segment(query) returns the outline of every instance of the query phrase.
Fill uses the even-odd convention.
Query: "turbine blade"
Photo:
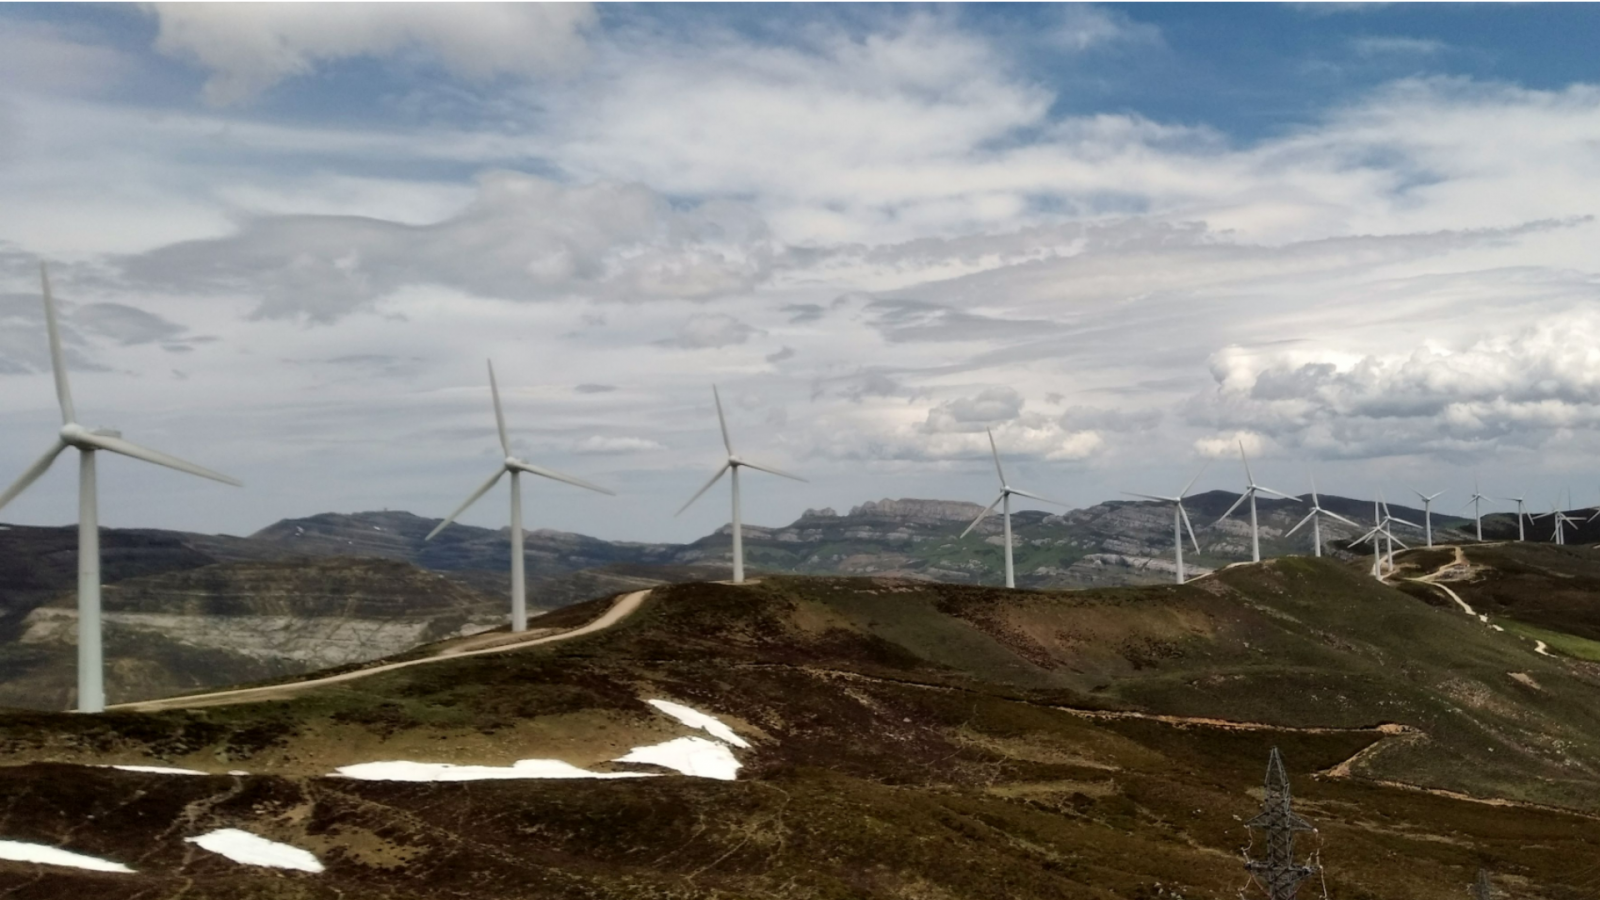
[[[1182,520],[1197,554],[1201,552],[1198,542],[1186,511],[1180,500],[1177,505]]]
[[[1010,488],[1009,490],[1012,494],[1025,497],[1058,506],[1067,507],[1068,504],[1018,489]]]
[[[1295,502],[1302,502],[1299,498],[1267,487],[1258,485],[1256,488],[1257,492],[1273,495],[1283,499],[1291,500]]]
[[[58,455],[66,449],[68,445],[58,439],[53,446],[20,476],[0,497],[0,508],[4,508],[7,504],[45,473]]]
[[[1390,516],[1391,517],[1387,517],[1390,522],[1406,525],[1415,529],[1422,530],[1422,526],[1415,523]]]
[[[1179,502],[1181,498],[1173,497],[1165,497],[1124,491],[1119,492],[1125,495],[1154,501],[1167,502]]]
[[[452,522],[494,486],[506,472],[506,468],[502,465],[495,474],[470,495],[457,509],[444,519],[426,536],[424,540],[430,540]]]
[[[510,457],[512,454],[493,368],[492,361],[487,362],[494,408],[499,437],[505,456]]]
[[[45,264],[41,260],[40,269],[48,338],[57,395],[64,425],[75,421],[75,410],[70,391],[52,294]]]
[[[1308,476],[1312,489],[1311,493],[1313,498],[1313,506],[1320,508],[1320,500],[1317,493],[1314,476],[1308,472]]]
[[[802,482],[809,483],[805,478],[769,467],[750,462],[741,458],[740,465],[755,469],[782,477]]]
[[[97,448],[235,486],[242,486],[242,482],[231,477],[152,449],[146,448],[123,439],[90,433],[85,433],[79,439]]]
[[[1249,495],[1248,488],[1245,493],[1242,493],[1238,499],[1229,507],[1227,511],[1220,516],[1217,521],[1219,522],[1225,519],[1241,505]]]
[[[1339,521],[1356,528],[1360,528],[1359,524],[1356,523],[1351,520],[1330,511],[1324,510],[1320,510],[1326,515]]]
[[[1410,549],[1409,545],[1405,544],[1404,542],[1397,538],[1393,537],[1393,535],[1389,535],[1387,536],[1403,549]]]
[[[1314,509],[1283,536],[1286,538],[1291,535],[1308,522],[1317,514],[1317,510]]]
[[[506,464],[511,468],[524,472],[608,495],[615,496],[615,492],[575,477],[518,460],[513,463]]]
[[[985,428],[988,435],[994,460],[997,468],[997,474],[1003,487],[1006,483],[1006,479],[1004,475],[997,449],[997,446],[992,434],[992,430]]]
[[[693,495],[674,515],[680,515],[684,511],[704,494],[731,468],[731,463],[724,462],[708,482]]]
[[[978,515],[973,521],[958,537],[958,539],[963,538],[997,507],[1005,497],[1003,493]]]
[[[713,384],[714,401],[719,420],[719,423],[727,454],[731,457],[734,455],[729,434],[724,415],[723,409],[720,403],[720,396],[715,385]]]
[[[1206,470],[1209,465],[1209,459],[1202,462],[1202,466],[1200,468],[1180,492],[1178,496],[1181,497],[1187,496],[1189,490],[1198,479]]]
[[[1242,444],[1242,440],[1238,440],[1238,444],[1241,454],[1241,458],[1247,473],[1247,481],[1249,485],[1254,486],[1253,475],[1250,469],[1245,451]]]

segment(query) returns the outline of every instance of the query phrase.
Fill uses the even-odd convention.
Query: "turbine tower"
[[[1311,494],[1313,501],[1311,512],[1284,535],[1286,539],[1309,521],[1312,525],[1315,557],[1321,557],[1322,540],[1321,536],[1319,515],[1325,515],[1356,528],[1360,527],[1357,523],[1320,507],[1320,502],[1313,477],[1311,481]]]
[[[1530,516],[1530,520],[1547,517],[1553,517],[1554,529],[1554,543],[1558,545],[1565,545],[1563,524],[1570,524],[1576,528],[1579,524],[1577,520],[1567,515],[1558,508],[1558,504],[1553,503],[1551,512]]]
[[[1481,867],[1478,871],[1477,879],[1471,890],[1472,900],[1493,900],[1495,893],[1487,870]]]
[[[1517,505],[1517,520],[1519,531],[1518,541],[1521,542],[1525,541],[1524,517],[1525,517],[1525,494],[1515,498],[1505,497],[1500,499],[1506,502],[1515,502]],[[1600,516],[1600,512],[1597,512],[1596,516]]]
[[[1474,510],[1474,517],[1476,525],[1476,538],[1479,543],[1483,541],[1481,522],[1480,501],[1492,499],[1480,493],[1477,480],[1475,478],[1474,490],[1467,504],[1463,504],[1463,510],[1466,505],[1471,505]]]
[[[1236,502],[1216,521],[1224,520],[1248,498],[1249,503],[1252,544],[1252,562],[1260,562],[1259,532],[1256,499],[1257,493],[1265,493],[1297,502],[1297,498],[1255,483],[1241,441],[1239,441],[1240,454],[1247,476],[1247,487]]]
[[[1429,549],[1433,547],[1431,524],[1431,502],[1445,492],[1442,490],[1431,495],[1426,495],[1414,489],[1412,491],[1424,501],[1424,517],[1426,540],[1426,545]]]
[[[727,456],[726,460],[709,481],[686,502],[674,515],[679,515],[710,489],[725,473],[731,473],[733,583],[740,584],[744,582],[744,570],[739,473],[741,466],[803,482],[807,479],[745,460],[734,453],[717,389],[713,384],[714,400]]]
[[[996,445],[991,431],[986,428],[1002,490],[998,498],[980,513],[959,537],[963,538],[1000,504],[1003,508],[1004,532],[1005,580],[1007,589],[1015,587],[1014,574],[1010,502],[1010,496],[1015,495],[1025,497],[1043,502],[1065,507],[1065,504],[1018,489],[1009,486],[1001,465]]]
[[[524,632],[527,626],[524,539],[520,479],[520,474],[527,473],[613,496],[613,492],[580,479],[528,463],[513,456],[491,361],[488,369],[499,440],[505,456],[496,472],[426,536],[425,540],[431,540],[499,482],[504,475],[510,473],[511,501],[511,526],[510,530],[512,607],[511,626],[513,632]]]
[[[1380,498],[1374,501],[1374,509],[1375,527],[1351,542],[1351,546],[1371,540],[1374,548],[1374,560],[1373,575],[1378,578],[1383,578],[1385,557],[1387,557],[1387,569],[1392,572],[1395,568],[1393,560],[1393,546],[1398,543],[1404,550],[1410,547],[1394,537],[1390,526],[1394,523],[1404,524],[1421,529],[1413,523],[1395,518],[1390,515],[1387,505],[1382,499],[1380,493]],[[1388,542],[1386,554],[1384,543]]]
[[[1176,496],[1168,497],[1156,495],[1148,495],[1123,491],[1127,495],[1160,502],[1169,502],[1174,504],[1174,531],[1176,584],[1184,584],[1186,575],[1183,557],[1182,532],[1181,528],[1187,530],[1197,555],[1201,552],[1182,501],[1207,465],[1203,464],[1201,468],[1191,480]]]
[[[48,338],[57,396],[63,422],[54,445],[0,496],[1,509],[47,471],[57,456],[70,447],[79,450],[78,640],[78,672],[77,705],[79,712],[101,713],[105,705],[96,465],[95,451],[104,450],[236,486],[242,484],[233,478],[122,439],[119,431],[108,429],[87,429],[77,423],[61,347],[55,309],[47,272],[41,262],[40,272]]]

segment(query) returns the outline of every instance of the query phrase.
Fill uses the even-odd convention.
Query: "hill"
[[[1494,869],[1517,897],[1564,900],[1593,896],[1600,882],[1587,860],[1600,836],[1600,690],[1585,663],[1535,653],[1531,642],[1362,576],[1359,562],[1285,559],[1228,569],[1189,585],[1027,592],[889,578],[775,577],[744,587],[699,583],[661,586],[618,625],[565,642],[467,655],[462,638],[413,652],[410,666],[284,692],[274,701],[94,717],[22,712],[0,717],[5,839],[43,841],[129,863],[139,874],[111,876],[0,863],[0,875],[35,897],[163,895],[181,890],[194,897],[448,896],[515,897],[908,897],[1231,898],[1268,748],[1284,748],[1302,814],[1315,821],[1331,894],[1379,900],[1456,898],[1482,864]],[[751,746],[722,749],[743,764],[734,780],[696,778],[616,759],[706,733],[646,704],[662,698],[713,715]],[[417,783],[322,777],[339,768],[392,760],[497,767],[543,758],[592,774],[668,773],[658,778],[576,778]],[[316,875],[250,869],[192,849],[182,838],[231,826],[315,851],[328,870]],[[608,608],[605,599],[551,613],[550,624],[576,625]],[[94,768],[102,763],[179,766],[216,774],[188,776]]]

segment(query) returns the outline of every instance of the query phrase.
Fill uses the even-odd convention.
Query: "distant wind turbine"
[[[1322,557],[1322,541],[1320,529],[1320,516],[1325,515],[1356,528],[1361,528],[1358,524],[1337,514],[1320,507],[1320,502],[1315,485],[1314,478],[1311,478],[1311,494],[1313,501],[1311,509],[1307,516],[1298,523],[1285,534],[1286,539],[1308,522],[1312,524],[1314,548],[1314,556]]]
[[[980,513],[960,536],[962,539],[999,505],[1003,507],[1004,536],[1005,578],[1007,588],[1015,588],[1011,521],[1010,516],[1010,496],[1016,495],[1064,507],[1066,504],[1018,489],[1010,487],[1003,471],[992,432],[986,429],[1000,482],[1001,491],[997,499]]]
[[[1517,520],[1519,531],[1518,542],[1525,541],[1525,530],[1524,526],[1525,508],[1525,494],[1515,498],[1505,497],[1500,499],[1506,502],[1513,502],[1517,504]],[[1600,515],[1598,511],[1596,515]]]
[[[1475,478],[1474,486],[1474,490],[1467,503],[1463,505],[1463,509],[1468,505],[1472,505],[1474,512],[1474,518],[1476,525],[1476,538],[1479,542],[1483,541],[1481,521],[1480,501],[1492,499],[1482,494]]]
[[[1373,575],[1381,579],[1383,577],[1385,556],[1383,541],[1388,541],[1387,564],[1390,571],[1394,570],[1393,555],[1393,545],[1398,544],[1404,549],[1410,548],[1393,536],[1390,525],[1395,522],[1406,524],[1413,524],[1392,517],[1380,495],[1379,499],[1374,501],[1374,511],[1375,527],[1351,542],[1351,546],[1371,540],[1374,548],[1374,558]]]
[[[1201,552],[1185,509],[1182,503],[1192,486],[1205,469],[1207,464],[1202,464],[1201,468],[1176,496],[1167,497],[1163,496],[1142,494],[1123,491],[1127,495],[1160,502],[1169,502],[1174,504],[1174,531],[1176,583],[1183,584],[1186,579],[1185,567],[1183,558],[1182,529],[1186,529],[1197,554]]]
[[[688,500],[675,515],[679,515],[704,494],[726,473],[731,473],[733,583],[744,583],[744,574],[739,469],[745,467],[803,482],[804,478],[745,460],[737,455],[733,450],[718,391],[713,384],[714,400],[727,456],[726,460],[707,483]]]
[[[1217,521],[1225,519],[1242,503],[1248,499],[1249,503],[1252,546],[1252,562],[1260,562],[1259,532],[1256,499],[1257,493],[1265,493],[1296,502],[1300,502],[1297,498],[1255,483],[1241,441],[1239,441],[1240,454],[1247,476],[1247,487],[1237,500]]]
[[[0,496],[1,509],[46,472],[58,455],[70,447],[79,450],[78,645],[78,676],[77,705],[79,712],[98,713],[105,707],[101,598],[101,584],[95,451],[104,450],[236,486],[242,484],[235,479],[127,441],[115,429],[86,429],[77,423],[60,342],[55,309],[47,273],[42,263],[40,270],[48,338],[57,395],[63,423],[55,444]]]
[[[1446,492],[1442,490],[1431,495],[1427,495],[1413,489],[1413,493],[1420,497],[1424,503],[1424,517],[1426,541],[1426,546],[1431,549],[1433,545],[1431,526],[1431,502]]]
[[[1554,524],[1554,543],[1558,545],[1565,545],[1563,524],[1570,524],[1576,528],[1579,524],[1577,520],[1567,515],[1559,509],[1559,503],[1552,503],[1551,512],[1530,516],[1530,520],[1539,518],[1552,517]]]
[[[499,482],[504,475],[510,473],[511,503],[511,574],[512,604],[511,627],[514,632],[526,631],[527,626],[524,539],[520,479],[523,472],[614,496],[614,492],[581,479],[528,463],[513,456],[491,360],[488,369],[499,440],[505,456],[496,472],[426,536],[425,540],[431,540]]]

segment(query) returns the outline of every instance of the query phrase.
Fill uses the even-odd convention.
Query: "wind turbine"
[[[1009,486],[999,459],[996,445],[991,431],[986,428],[1002,490],[998,498],[980,513],[960,536],[962,539],[999,505],[1002,505],[1004,525],[1005,571],[1006,588],[1015,588],[1013,558],[1012,535],[1010,515],[1010,496],[1016,495],[1064,507],[1065,504],[1018,489]]]
[[[1240,454],[1247,474],[1247,486],[1244,492],[1226,512],[1219,517],[1218,522],[1226,518],[1242,503],[1248,498],[1249,502],[1252,541],[1252,562],[1260,562],[1259,532],[1257,516],[1256,495],[1263,492],[1296,502],[1301,502],[1296,498],[1255,483],[1241,441],[1239,441]]]
[[[726,460],[709,481],[686,502],[674,515],[679,515],[704,494],[726,473],[731,473],[733,584],[744,583],[744,569],[739,478],[739,468],[746,467],[802,482],[807,479],[742,459],[733,451],[718,391],[713,384],[714,400],[727,456]]]
[[[1388,542],[1387,564],[1390,570],[1394,570],[1393,555],[1393,545],[1398,543],[1404,550],[1410,548],[1394,537],[1389,526],[1394,522],[1405,524],[1413,524],[1396,519],[1389,515],[1387,505],[1379,498],[1374,504],[1375,527],[1351,542],[1351,546],[1371,540],[1374,548],[1374,560],[1373,573],[1375,577],[1382,578],[1385,555],[1381,537]]]
[[[1477,480],[1475,479],[1474,486],[1474,490],[1467,504],[1463,504],[1463,510],[1466,505],[1471,505],[1474,510],[1474,517],[1476,525],[1476,538],[1479,542],[1483,541],[1481,524],[1480,501],[1491,499],[1480,492]]]
[[[1551,512],[1530,516],[1530,520],[1545,517],[1553,517],[1554,523],[1554,543],[1558,545],[1565,545],[1563,524],[1570,524],[1576,527],[1580,524],[1572,517],[1568,516],[1558,508],[1558,503],[1552,503]]]
[[[1393,517],[1385,499],[1380,491],[1378,497],[1382,508],[1385,527],[1385,535],[1388,542],[1388,560],[1390,571],[1394,569],[1393,555],[1394,555],[1393,545],[1400,542],[1403,549],[1410,549],[1393,537],[1392,530],[1389,526],[1396,522],[1421,531],[1422,527],[1414,523]]]
[[[1413,492],[1423,500],[1425,514],[1424,519],[1425,523],[1426,545],[1429,549],[1433,547],[1431,527],[1431,502],[1445,492],[1442,490],[1431,495],[1426,495],[1413,489]]]
[[[0,498],[1,509],[46,472],[58,455],[70,447],[79,450],[78,641],[78,711],[88,713],[102,712],[105,705],[97,492],[95,451],[104,450],[236,486],[242,484],[233,478],[122,439],[120,432],[112,429],[86,429],[77,422],[61,348],[54,304],[47,273],[42,262],[40,269],[47,330],[57,396],[63,422],[54,445],[28,469]]]
[[[1156,495],[1148,495],[1123,491],[1127,495],[1160,502],[1169,502],[1174,504],[1174,527],[1176,584],[1184,584],[1186,577],[1183,556],[1182,533],[1180,526],[1187,530],[1197,554],[1201,552],[1196,538],[1183,505],[1183,500],[1192,486],[1205,469],[1207,464],[1203,464],[1201,468],[1176,496],[1168,497]]]
[[[1337,514],[1321,508],[1313,477],[1311,481],[1313,503],[1309,514],[1286,533],[1285,538],[1290,536],[1309,521],[1312,525],[1314,545],[1314,556],[1322,557],[1321,549],[1322,545],[1319,514],[1325,515],[1359,529],[1358,524]]]
[[[1498,498],[1506,502],[1515,502],[1517,505],[1517,519],[1519,530],[1518,542],[1525,541],[1524,517],[1525,513],[1524,507],[1525,501],[1525,495],[1514,498]],[[1595,514],[1600,517],[1600,511]]]
[[[491,361],[488,369],[498,434],[505,457],[495,473],[425,537],[431,540],[499,482],[504,475],[510,473],[511,501],[511,574],[512,606],[511,627],[513,632],[521,632],[527,629],[524,541],[520,479],[523,472],[614,496],[614,492],[581,479],[528,463],[513,456]]]

